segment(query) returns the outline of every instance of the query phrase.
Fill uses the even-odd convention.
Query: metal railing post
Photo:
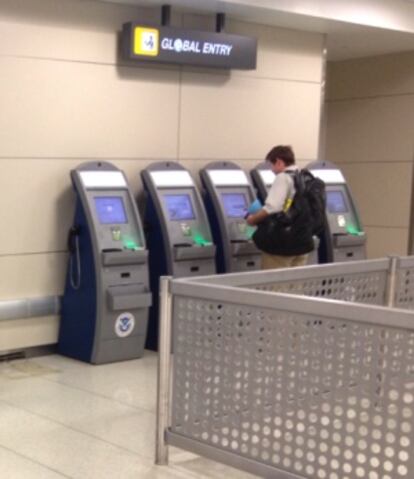
[[[387,275],[387,279],[385,295],[385,302],[384,306],[393,307],[395,302],[395,295],[396,281],[397,269],[399,262],[399,256],[389,256],[390,263]],[[381,371],[377,376],[377,384],[376,393],[379,400],[375,404],[376,408],[380,406],[384,396],[384,375]],[[384,365],[384,360],[383,356],[385,351],[384,343],[386,342],[386,332],[383,328],[380,333],[380,337],[383,343],[381,344],[379,349],[381,353],[381,358],[378,362],[378,366],[383,369]]]
[[[164,276],[160,278],[160,294],[159,299],[160,303],[159,324],[158,357],[158,377],[157,400],[156,450],[155,453],[155,462],[159,465],[168,465],[168,446],[165,433],[169,425],[170,413],[170,382],[171,360],[171,340],[172,318],[172,296],[170,290],[170,285],[171,277]]]
[[[385,306],[392,307],[394,306],[395,302],[396,283],[397,277],[397,271],[400,257],[396,256],[390,256],[390,265],[388,273],[387,282],[387,286],[385,302]]]

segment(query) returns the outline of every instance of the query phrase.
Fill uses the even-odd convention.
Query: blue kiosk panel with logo
[[[147,252],[139,214],[123,173],[114,166],[105,162],[94,162],[81,165],[71,172],[72,183],[77,196],[74,224],[69,233],[68,242],[70,254],[63,300],[58,349],[61,354],[97,364],[142,357],[147,332],[148,312],[151,301],[149,286]]]
[[[197,187],[188,171],[181,165],[175,162],[158,162],[151,165],[141,172],[146,198],[145,224],[147,231],[147,242],[149,250],[150,278],[151,289],[154,294],[154,298],[158,298],[160,276],[169,275],[175,278],[216,274],[215,261],[216,247],[213,242],[212,235],[203,202]],[[149,349],[157,350],[158,330],[158,302],[154,301],[150,314],[147,343]]]
[[[256,270],[261,268],[261,255],[251,238],[254,232],[254,228],[247,225],[245,218],[249,206],[256,198],[253,188],[245,172],[237,165],[231,162],[214,162],[209,164],[199,172],[204,189],[206,205],[210,223],[212,227],[214,240],[218,247],[217,262],[217,272],[222,273]]]
[[[314,176],[318,177],[324,181],[326,186],[326,201],[327,227],[324,234],[321,238],[319,250],[319,261],[323,263],[332,262],[340,262],[366,259],[366,235],[362,228],[358,213],[348,186],[342,173],[334,164],[327,161],[317,161],[310,163],[307,167]]]

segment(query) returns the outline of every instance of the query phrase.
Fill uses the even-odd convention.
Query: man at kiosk
[[[298,169],[295,163],[294,152],[290,146],[279,145],[271,149],[265,158],[271,165],[271,169],[277,175],[270,189],[264,205],[260,210],[247,216],[246,220],[249,225],[253,226],[258,225],[258,230],[256,234],[256,244],[260,247],[257,240],[262,233],[270,235],[272,221],[275,226],[278,220],[277,213],[287,213],[291,207],[296,191],[293,176]],[[304,202],[299,213],[298,220],[301,224],[287,242],[283,240],[282,235],[278,235],[276,227],[274,231],[273,243],[271,250],[262,250],[262,269],[272,269],[306,265],[308,255],[314,248],[312,226],[309,221],[310,215]]]

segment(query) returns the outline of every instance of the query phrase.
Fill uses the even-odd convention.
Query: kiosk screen
[[[195,219],[194,213],[191,200],[190,195],[186,194],[179,194],[175,195],[164,195],[165,205],[167,209],[169,217],[169,220],[190,220]]]
[[[327,191],[326,196],[327,194],[327,208],[329,213],[344,213],[348,212],[348,208],[347,208],[344,195],[342,191]]]
[[[94,198],[96,210],[99,221],[102,224],[123,224],[127,223],[127,218],[122,198],[120,197],[96,197]]]
[[[228,217],[233,218],[242,218],[246,216],[247,210],[247,201],[245,195],[241,193],[222,193],[221,196],[225,212]]]

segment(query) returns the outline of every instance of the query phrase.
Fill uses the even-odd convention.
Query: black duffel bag
[[[259,224],[252,238],[258,249],[269,254],[287,256],[295,256],[309,253],[314,249],[313,232],[312,234],[313,227],[308,204],[299,195],[295,195],[292,205],[287,212],[282,212],[271,214],[265,218],[265,220]]]

